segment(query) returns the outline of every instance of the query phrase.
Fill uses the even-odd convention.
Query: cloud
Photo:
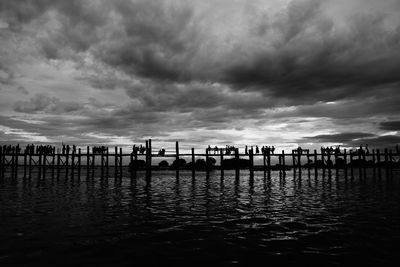
[[[352,141],[364,138],[375,137],[376,135],[370,133],[354,132],[348,132],[346,133],[328,134],[314,136],[306,137],[302,138],[311,142],[322,143],[348,143]]]
[[[242,134],[225,135],[240,140],[260,140],[265,134],[265,140],[279,136],[278,128],[282,130],[282,142],[340,142],[350,144],[364,138],[380,142],[387,139],[380,136],[385,131],[396,131],[400,97],[398,90],[400,83],[398,72],[400,61],[398,50],[400,43],[399,1],[343,0],[250,1],[232,0],[195,1],[165,0],[115,0],[62,1],[58,0],[18,1],[0,0],[0,25],[0,42],[0,83],[2,91],[1,112],[10,116],[33,116],[46,122],[37,128],[43,135],[55,136],[61,132],[56,127],[64,128],[73,138],[87,140],[82,134],[94,133],[98,136],[127,136],[133,138],[153,135],[161,138],[167,132],[177,135],[185,135],[197,140],[213,140],[210,136],[220,129]],[[24,124],[22,129],[31,129],[32,125]],[[343,133],[331,135],[322,135],[335,131]],[[21,92],[32,96],[29,100]]]
[[[82,109],[82,107],[80,104],[71,102],[65,102],[55,97],[51,97],[45,93],[40,94],[36,94],[28,101],[18,101],[15,105],[14,110],[18,112],[29,113],[41,113],[39,112],[58,114],[73,112]]]
[[[380,128],[384,130],[393,131],[400,131],[400,121],[388,121],[380,123]]]

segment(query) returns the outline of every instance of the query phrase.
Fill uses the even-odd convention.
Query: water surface
[[[261,262],[272,265],[302,264],[321,265],[340,265],[357,263],[365,265],[395,265],[398,252],[396,248],[400,241],[400,175],[395,171],[392,176],[377,178],[368,172],[366,177],[345,178],[341,173],[336,177],[295,176],[290,171],[285,178],[273,171],[270,178],[262,172],[256,172],[253,181],[246,172],[242,171],[239,179],[235,179],[234,172],[226,171],[223,180],[218,171],[209,174],[197,173],[194,180],[189,172],[181,172],[178,180],[174,172],[153,172],[151,185],[146,184],[144,174],[139,172],[137,179],[132,181],[126,172],[121,180],[111,178],[102,180],[96,176],[93,182],[85,179],[46,178],[43,182],[35,178],[13,180],[7,177],[0,185],[0,265],[30,266],[38,264],[61,265],[117,265],[130,266],[134,263],[161,265],[169,263],[234,265]]]

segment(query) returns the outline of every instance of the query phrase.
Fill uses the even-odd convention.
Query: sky
[[[184,147],[197,147],[235,145],[270,145],[287,150],[299,146],[312,148],[321,146],[338,145],[353,147],[368,143],[370,147],[390,147],[400,142],[400,0],[394,0],[129,0],[0,0],[0,143],[29,143],[94,145],[101,144],[128,146],[152,138],[154,146],[173,147],[175,141],[180,141]]]

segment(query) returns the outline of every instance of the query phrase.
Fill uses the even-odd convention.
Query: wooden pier
[[[21,177],[25,179],[30,179],[34,176],[44,180],[48,177],[60,179],[63,172],[64,179],[79,179],[84,175],[88,181],[97,177],[104,179],[110,178],[110,170],[113,169],[113,178],[118,179],[125,177],[136,178],[138,171],[145,171],[147,182],[151,182],[152,171],[159,169],[174,169],[178,178],[181,170],[190,170],[194,178],[196,171],[210,172],[219,169],[223,178],[225,170],[234,170],[237,178],[240,174],[240,170],[247,169],[252,177],[255,171],[264,171],[270,177],[271,171],[278,171],[283,176],[291,170],[300,177],[305,169],[309,178],[313,170],[317,178],[320,170],[323,176],[331,177],[333,170],[337,178],[342,173],[345,178],[349,177],[354,178],[355,169],[361,178],[366,176],[366,169],[371,169],[376,176],[381,178],[383,171],[387,175],[392,173],[394,169],[400,167],[399,158],[400,152],[384,149],[382,154],[380,149],[373,149],[372,152],[359,150],[354,151],[340,150],[323,150],[319,152],[300,148],[286,154],[282,149],[281,153],[272,153],[268,150],[257,154],[252,147],[244,153],[239,153],[239,148],[232,147],[228,150],[220,148],[208,148],[196,153],[195,148],[191,148],[190,153],[180,153],[179,142],[175,143],[175,151],[162,152],[153,150],[151,140],[147,140],[143,151],[134,150],[130,153],[124,153],[120,147],[114,147],[111,153],[109,147],[103,147],[100,152],[87,146],[86,151],[74,146],[74,150],[65,149],[61,152],[56,152],[55,148],[51,151],[46,153],[29,150],[22,151],[19,145],[13,146],[0,146],[0,180],[8,176],[14,179]],[[165,159],[175,159],[170,166],[152,165],[152,159]],[[256,165],[255,158],[259,158],[262,164]],[[292,165],[286,165],[287,158],[291,159]],[[215,162],[219,157],[219,165]],[[185,158],[191,161],[187,164]],[[276,163],[272,164],[273,159]]]

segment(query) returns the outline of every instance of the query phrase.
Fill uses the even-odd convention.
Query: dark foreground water
[[[120,183],[111,178],[106,182],[86,182],[85,179],[69,181],[48,178],[42,183],[33,178],[29,181],[15,183],[9,178],[0,183],[0,266],[66,265],[96,266],[100,265],[115,266],[184,264],[188,266],[213,264],[221,266],[228,265],[297,265],[302,264],[323,266],[332,265],[352,265],[390,266],[399,262],[400,226],[400,175],[396,171],[390,179],[384,175],[381,179],[370,176],[361,179],[356,174],[354,179],[346,179],[342,176],[329,178],[303,176],[294,179],[291,171],[283,180],[275,171],[270,179],[261,172],[256,172],[253,183],[249,180],[248,172],[243,171],[237,183],[233,173],[227,171],[222,181],[218,171],[209,175],[198,173],[194,181],[189,173],[182,172],[178,181],[174,172],[153,173],[151,187],[147,186],[141,173],[135,183],[126,176]]]

